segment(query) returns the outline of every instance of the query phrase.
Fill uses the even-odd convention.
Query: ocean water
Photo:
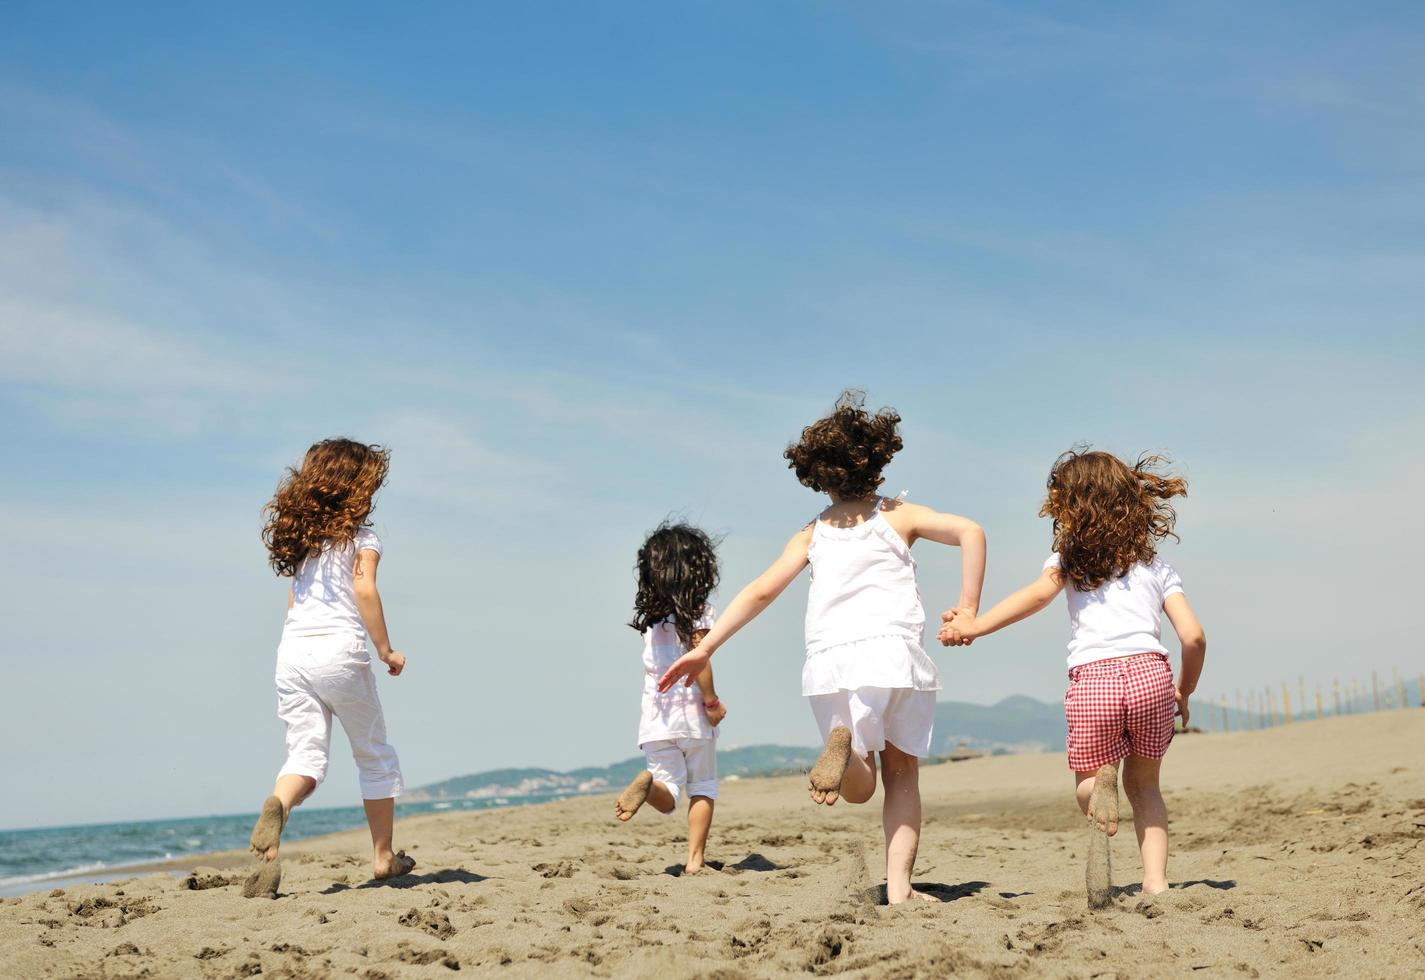
[[[256,812],[220,816],[0,831],[0,895],[16,895],[42,888],[125,877],[125,868],[215,851],[244,849],[257,816]],[[295,810],[284,833],[284,842],[366,826],[362,807],[320,808],[302,807]],[[431,812],[484,809],[531,803],[554,797],[541,796],[423,802],[397,805],[397,818]]]

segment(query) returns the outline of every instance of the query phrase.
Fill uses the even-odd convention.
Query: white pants
[[[808,698],[824,742],[835,727],[844,726],[851,731],[853,751],[863,757],[872,752],[884,750],[888,741],[907,755],[925,758],[930,755],[936,704],[936,692],[901,688],[862,687],[828,694],[813,695]]]
[[[287,759],[278,776],[293,774],[311,777],[320,785],[328,770],[333,714],[340,722],[348,737],[358,769],[363,799],[372,800],[398,797],[404,789],[395,748],[387,743],[384,718],[364,638],[343,634],[284,638],[279,648],[276,675],[279,716],[286,726]]]
[[[685,790],[690,797],[701,796],[716,800],[718,793],[718,785],[715,738],[680,738],[642,743],[648,771],[666,786],[676,806]]]

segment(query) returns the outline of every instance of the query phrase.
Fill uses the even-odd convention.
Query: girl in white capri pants
[[[410,872],[415,860],[392,850],[394,799],[404,791],[398,758],[386,735],[384,719],[368,651],[368,638],[391,676],[400,676],[406,659],[391,647],[375,579],[383,545],[367,525],[376,493],[386,479],[389,451],[345,439],[328,439],[311,446],[300,468],[290,470],[267,508],[263,536],[274,570],[293,579],[276,669],[279,716],[285,724],[288,755],[254,829],[250,848],[268,863],[277,859],[281,833],[293,807],[299,805],[326,777],[334,715],[348,736],[359,771],[361,789],[374,847],[374,876],[380,880]]]
[[[713,542],[704,531],[686,524],[664,524],[651,533],[637,554],[638,587],[632,625],[643,637],[643,692],[638,740],[647,760],[647,770],[637,776],[617,799],[615,809],[618,820],[628,821],[646,801],[665,814],[673,812],[683,794],[689,798],[688,856],[684,874],[701,871],[717,793],[716,727],[727,714],[716,693],[710,666],[705,665],[692,686],[660,692],[657,684],[663,673],[705,633],[713,619],[707,600],[719,577]]]
[[[901,417],[886,408],[873,415],[864,410],[860,393],[847,391],[828,416],[807,427],[785,454],[803,485],[829,495],[830,505],[791,539],[779,560],[735,597],[700,644],[671,667],[659,682],[662,690],[705,669],[714,650],[770,604],[809,564],[812,570],[806,617],[806,655],[802,684],[827,747],[810,774],[809,796],[817,804],[864,803],[875,793],[878,752],[885,793],[883,812],[888,902],[900,903],[912,896],[911,879],[921,822],[917,759],[929,756],[939,678],[935,665],[921,647],[925,619],[910,549],[921,538],[962,548],[962,589],[958,608],[977,610],[984,572],[985,538],[979,526],[968,519],[877,496],[882,470],[903,445],[897,429]]]

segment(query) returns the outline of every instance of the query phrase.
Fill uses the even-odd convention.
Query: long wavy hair
[[[378,445],[369,445],[343,438],[324,439],[309,448],[300,467],[288,468],[272,499],[264,508],[263,540],[269,553],[269,563],[279,576],[294,576],[302,561],[327,546],[342,547],[350,544],[358,530],[368,525],[375,495],[387,478],[390,451]]]
[[[784,456],[802,484],[815,491],[827,493],[844,500],[860,500],[873,494],[883,482],[881,471],[904,445],[897,428],[901,418],[893,409],[883,408],[872,414],[864,409],[864,392],[848,388],[840,395],[831,414],[804,428],[798,441],[788,446]]]
[[[1061,573],[1080,591],[1089,591],[1128,572],[1135,564],[1152,562],[1158,543],[1166,537],[1178,538],[1174,530],[1176,512],[1167,500],[1188,494],[1185,478],[1159,471],[1171,463],[1165,456],[1143,454],[1132,467],[1111,454],[1076,447],[1058,457],[1047,480],[1047,496],[1039,515],[1053,518],[1053,549],[1059,554]]]
[[[685,523],[664,523],[650,533],[637,554],[637,587],[634,616],[628,625],[641,632],[671,616],[680,641],[692,645],[697,622],[704,614],[710,594],[718,584],[719,572],[714,541],[705,531]]]

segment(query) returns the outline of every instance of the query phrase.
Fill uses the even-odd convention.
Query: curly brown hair
[[[872,415],[864,409],[864,393],[849,388],[840,395],[831,414],[804,428],[799,441],[788,446],[784,454],[802,484],[815,491],[827,493],[840,499],[859,500],[872,495],[883,482],[881,471],[904,445],[897,429],[902,417],[891,408],[882,408]]]
[[[359,529],[368,525],[374,496],[387,479],[390,451],[380,446],[363,444],[343,437],[319,441],[309,448],[300,467],[288,469],[272,500],[264,508],[265,523],[262,534],[272,568],[280,576],[294,576],[302,561],[327,546],[338,547],[349,545]]]
[[[685,523],[671,524],[664,522],[649,535],[637,554],[637,590],[635,598],[635,614],[629,626],[641,632],[672,616],[677,635],[686,644],[693,645],[696,625],[705,613],[709,596],[718,584],[719,572],[715,542],[705,531]]]
[[[1188,494],[1184,478],[1156,471],[1170,463],[1165,456],[1142,454],[1132,467],[1109,453],[1076,448],[1062,454],[1055,463],[1047,480],[1047,496],[1039,515],[1053,518],[1053,548],[1059,554],[1061,572],[1079,591],[1091,591],[1103,583],[1126,574],[1135,564],[1152,562],[1158,542],[1167,537],[1179,538],[1174,531],[1176,512],[1167,500]]]

